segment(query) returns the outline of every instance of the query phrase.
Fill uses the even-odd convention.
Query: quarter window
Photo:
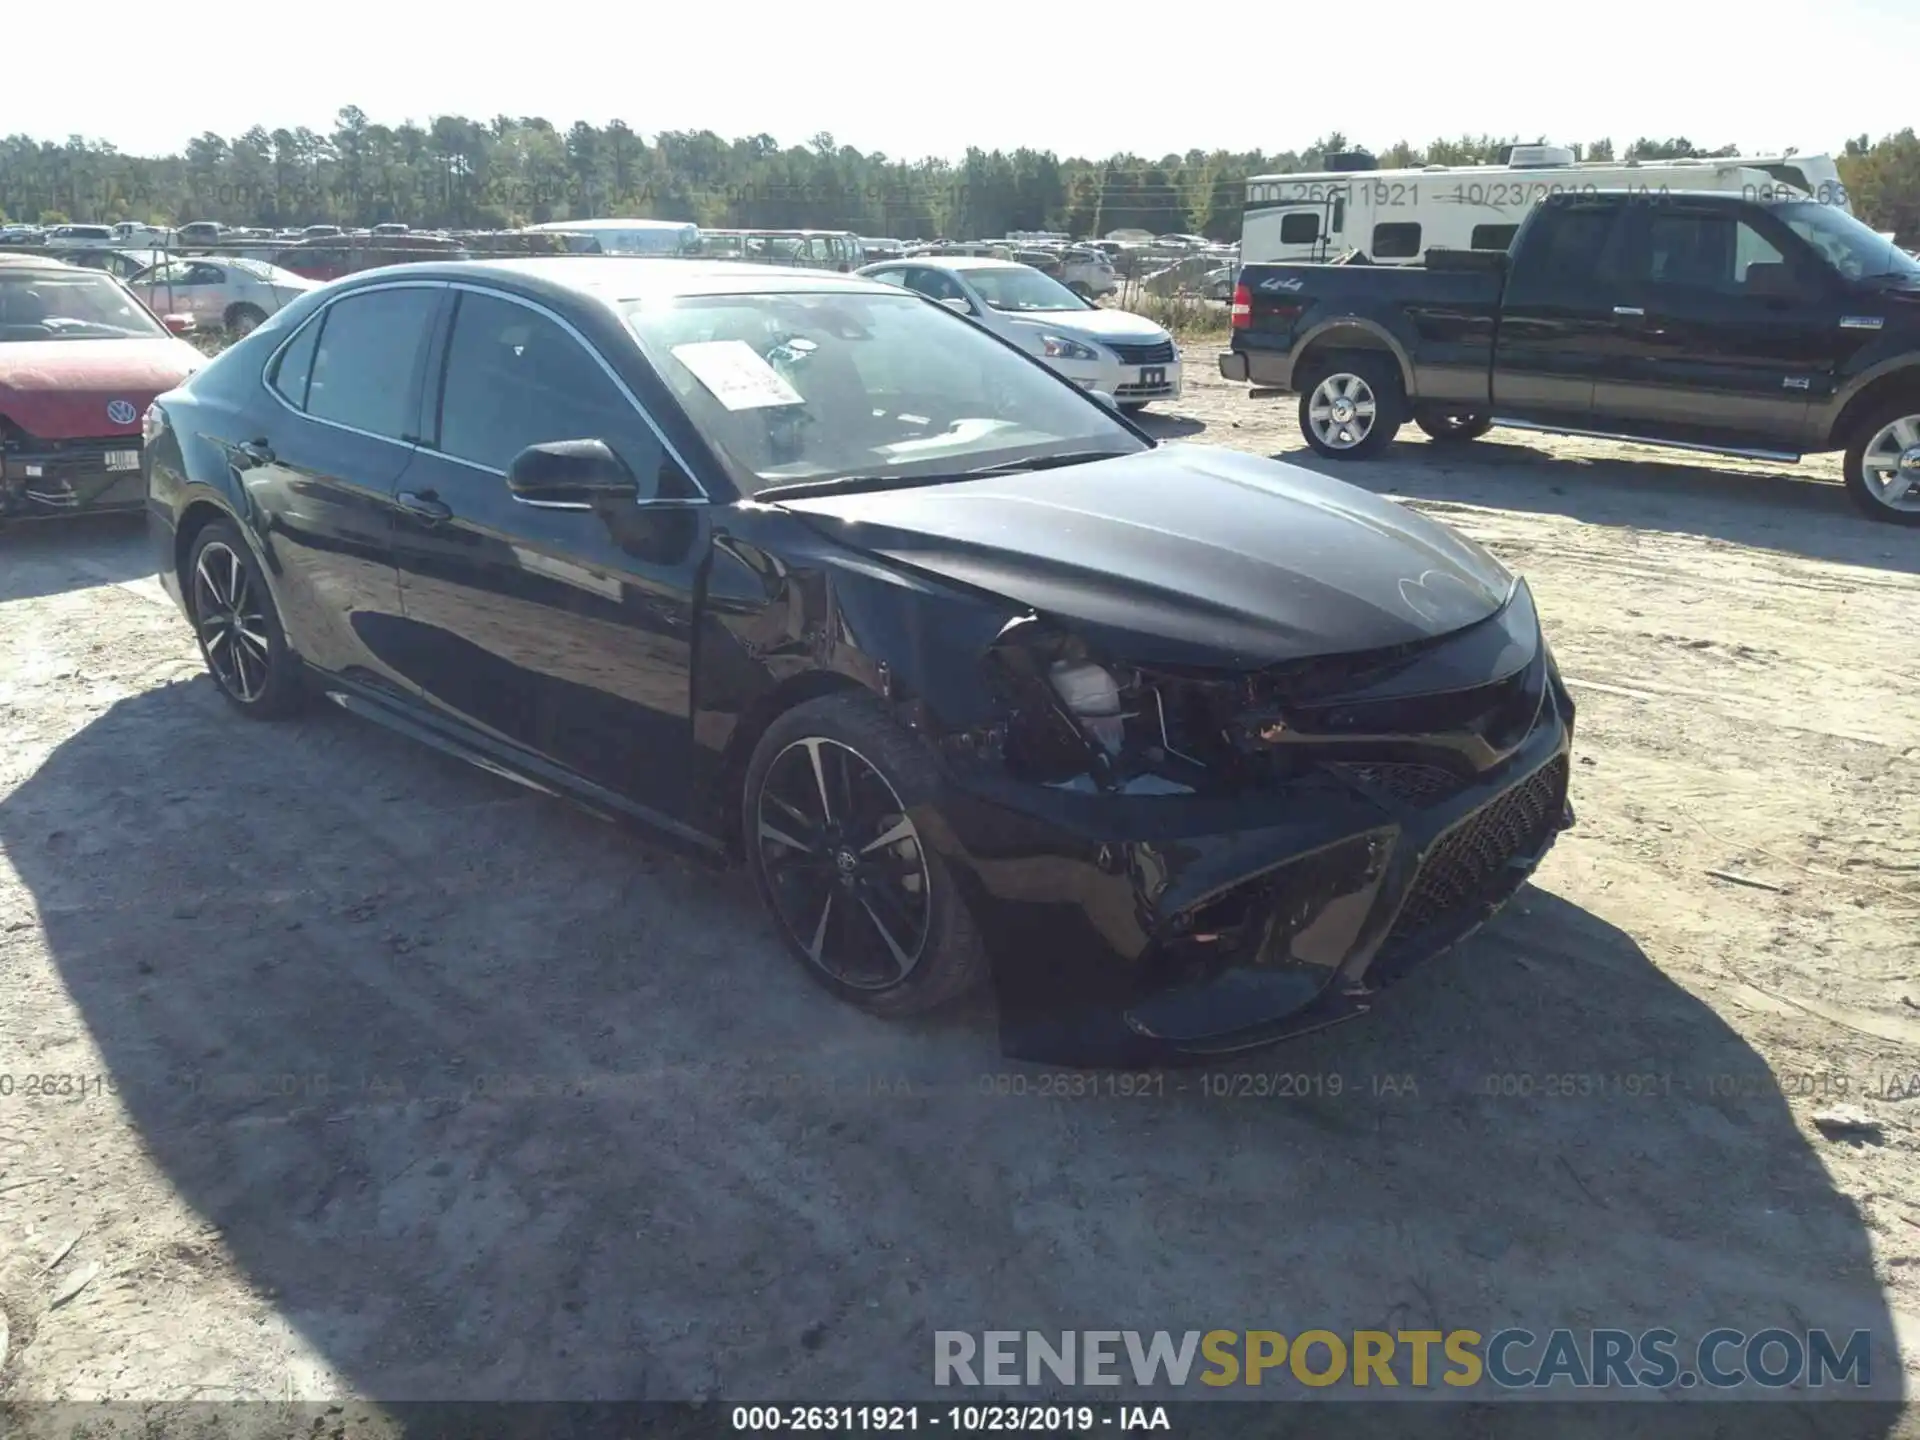
[[[297,408],[305,408],[308,385],[321,328],[320,321],[316,319],[305,326],[281,355],[271,381],[274,389],[286,400]]]
[[[552,319],[524,305],[494,296],[462,291],[449,345],[441,400],[439,449],[446,455],[503,472],[522,451],[533,445],[565,440],[600,439],[616,452],[638,478],[642,499],[655,495],[664,454],[659,440],[628,398],[582,343]]]
[[[412,443],[416,420],[414,380],[442,291],[436,288],[409,287],[375,290],[346,296],[331,305],[324,318],[311,368],[306,408],[309,415],[385,438]]]

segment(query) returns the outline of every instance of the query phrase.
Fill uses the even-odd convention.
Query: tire
[[[1845,453],[1843,471],[1846,488],[1853,501],[1867,516],[1882,522],[1910,526],[1920,525],[1920,395],[1909,395],[1876,407],[1863,419]]]
[[[938,1009],[975,988],[987,976],[987,959],[974,922],[944,861],[922,844],[909,812],[938,795],[939,772],[931,755],[865,692],[829,695],[800,705],[776,718],[755,747],[742,788],[742,843],[757,891],[788,948],[814,980],[842,1000],[883,1018],[903,1018]],[[904,827],[905,834],[868,859],[875,843]]]
[[[300,664],[289,648],[273,599],[248,545],[230,521],[212,521],[196,537],[183,578],[183,588],[203,661],[224,699],[244,716],[261,720],[281,719],[300,711],[307,697]]]
[[[225,328],[236,337],[243,337],[267,319],[266,313],[257,306],[245,302],[230,307],[225,316]]]
[[[1304,438],[1315,452],[1330,459],[1352,460],[1373,457],[1393,441],[1406,418],[1406,398],[1396,363],[1386,355],[1362,353],[1337,358],[1316,368],[1300,386],[1298,421]],[[1347,421],[1339,421],[1337,401],[1343,399],[1358,407]],[[1314,411],[1322,411],[1321,428],[1316,430]]]
[[[1491,416],[1475,411],[1417,410],[1413,416],[1415,424],[1434,441],[1444,443],[1462,443],[1478,439],[1487,434],[1494,424]]]

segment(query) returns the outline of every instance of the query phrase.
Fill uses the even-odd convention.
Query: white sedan
[[[237,335],[247,333],[273,313],[306,292],[319,287],[317,282],[258,260],[245,258],[175,259],[148,268],[126,281],[136,294],[157,314],[190,314],[201,329],[225,329]]]
[[[1170,334],[1154,322],[1127,312],[1095,306],[1034,267],[985,257],[922,256],[864,267],[858,274],[918,292],[964,315],[1030,353],[1082,388],[1110,395],[1124,411],[1137,412],[1153,401],[1179,399],[1182,386],[1181,353]]]

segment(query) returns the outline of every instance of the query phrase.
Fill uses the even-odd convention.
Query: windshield
[[[628,302],[625,315],[642,348],[747,494],[781,484],[880,476],[906,483],[983,467],[1074,453],[1131,454],[1149,447],[1102,406],[983,330],[913,295],[855,293],[765,294],[687,297],[661,307]]]
[[[168,332],[117,283],[101,272],[76,270],[69,274],[42,271],[9,273],[0,269],[0,342],[40,341],[51,339],[106,339],[167,337]]]
[[[1889,240],[1881,236],[1855,218],[1830,205],[1813,201],[1795,202],[1775,206],[1775,211],[1787,225],[1825,257],[1846,279],[1858,280],[1893,276],[1920,281],[1920,264]]]
[[[989,306],[998,311],[1018,312],[1080,310],[1094,308],[1058,281],[1039,271],[1024,266],[971,269],[965,272],[966,278]]]

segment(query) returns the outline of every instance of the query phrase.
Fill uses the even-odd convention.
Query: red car
[[[155,397],[179,384],[205,360],[111,276],[47,259],[17,257],[0,267],[0,520],[143,508],[142,417]]]

